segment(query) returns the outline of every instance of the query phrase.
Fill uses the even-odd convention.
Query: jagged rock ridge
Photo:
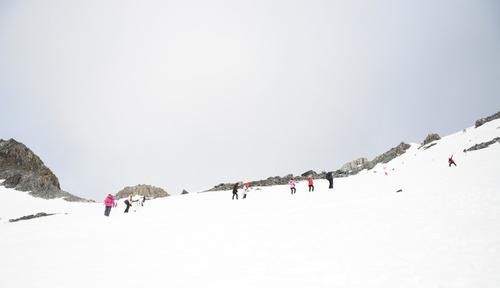
[[[365,158],[360,158],[351,162],[344,164],[341,169],[334,171],[333,172],[334,177],[345,177],[356,174],[365,169],[371,169],[380,163],[386,163],[399,156],[405,153],[408,148],[410,148],[410,145],[405,143],[400,143],[399,145],[376,157],[371,161],[369,161]],[[310,174],[314,179],[326,179],[326,172],[317,173],[313,170],[310,170],[303,173],[299,176],[294,176],[292,173],[282,177],[278,176],[270,177],[264,180],[252,181],[249,182],[251,186],[264,186],[285,185],[292,179],[299,181],[306,180]],[[222,183],[206,191],[221,191],[233,189],[234,183]]]
[[[480,119],[475,122],[475,126],[476,128],[481,126],[486,123],[500,118],[500,111],[496,113],[487,117],[483,118]]]
[[[47,199],[59,198],[63,198],[68,201],[86,201],[86,200],[61,190],[58,178],[54,174],[43,162],[39,157],[23,144],[13,139],[7,140],[0,139],[0,179],[5,179],[2,185],[8,188],[13,188],[20,191],[30,191],[30,194],[36,197]]]

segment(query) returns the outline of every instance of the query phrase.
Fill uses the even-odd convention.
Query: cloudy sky
[[[496,1],[444,0],[382,1],[202,1],[81,1],[12,1],[0,0],[0,139],[14,138],[31,147],[58,176],[63,188],[79,196],[98,199],[125,186],[145,183],[160,186],[172,193],[207,189],[218,183],[303,172],[309,169],[333,170],[345,162],[361,156],[372,157],[403,141],[421,142],[428,132],[448,134],[472,125],[475,119],[500,111],[500,3]]]

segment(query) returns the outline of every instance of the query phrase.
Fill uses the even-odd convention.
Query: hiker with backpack
[[[104,215],[108,217],[110,214],[112,208],[115,207],[116,207],[117,204],[116,204],[114,196],[110,194],[108,194],[104,201],[105,206],[105,210]]]
[[[333,172],[329,171],[331,172],[329,172],[326,174],[326,178],[329,182],[329,189],[333,189],[333,181],[334,175],[333,177]]]
[[[233,187],[232,194],[233,192],[232,199],[233,201],[236,197],[236,200],[238,200],[238,187],[239,183],[235,183]]]

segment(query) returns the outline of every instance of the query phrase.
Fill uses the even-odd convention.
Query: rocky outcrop
[[[428,135],[424,140],[421,146],[424,146],[430,143],[441,139],[441,137],[436,133],[432,133]]]
[[[369,165],[370,161],[366,158],[359,158],[355,160],[347,163],[343,165],[340,169],[342,172],[347,173],[356,173],[364,169],[368,169],[366,168],[370,166]]]
[[[25,220],[29,220],[37,218],[51,216],[56,214],[51,214],[43,212],[39,212],[41,213],[33,214],[29,215],[18,218],[13,219],[9,219],[9,222],[16,222]]]
[[[334,177],[344,177],[352,175],[355,175],[361,171],[367,169],[369,170],[374,168],[377,164],[382,163],[387,163],[405,153],[407,149],[408,149],[412,146],[408,144],[403,142],[397,146],[382,154],[376,157],[370,161],[365,158],[360,158],[353,161],[347,163],[342,166],[341,169],[334,172]]]
[[[129,187],[126,187],[117,193],[116,192],[115,198],[120,199],[125,198],[131,195],[133,196],[136,195],[146,196],[149,200],[150,199],[165,197],[169,196],[169,195],[164,189],[157,187],[149,185],[141,184],[138,185]]]
[[[483,118],[480,119],[475,122],[475,126],[476,128],[481,126],[488,122],[492,121],[496,119],[500,119],[500,111],[496,113],[487,117]]]
[[[185,195],[190,193],[187,191],[187,190],[183,189],[181,193],[181,195]]]
[[[368,169],[371,169],[380,163],[387,163],[394,159],[395,158],[400,156],[406,152],[406,151],[412,146],[406,143],[402,142],[399,145],[380,155],[376,157],[371,161],[369,163],[367,166]]]
[[[397,146],[382,154],[376,157],[371,161],[365,158],[361,158],[344,164],[340,169],[333,171],[334,178],[346,177],[352,175],[354,175],[365,169],[371,169],[380,163],[386,163],[403,154],[412,146],[403,142]],[[278,176],[270,177],[264,180],[253,181],[249,182],[251,186],[255,187],[256,186],[261,187],[268,186],[283,185],[288,184],[291,179],[298,181],[302,181],[307,179],[310,174],[315,179],[326,179],[326,172],[317,173],[315,170],[308,170],[299,176],[295,176],[291,174],[282,177]],[[231,190],[235,183],[221,183],[206,191],[222,191]]]
[[[8,188],[12,188],[21,191],[29,191],[31,195],[45,199],[62,198],[68,201],[87,201],[84,199],[73,195],[67,192],[61,190],[58,178],[52,172],[49,168],[45,166],[42,160],[27,147],[23,144],[13,139],[7,140],[0,140],[0,179],[5,179],[2,185]]]
[[[500,143],[500,137],[497,137],[489,141],[480,143],[468,148],[463,150],[464,153],[478,150],[486,148],[495,143]]]

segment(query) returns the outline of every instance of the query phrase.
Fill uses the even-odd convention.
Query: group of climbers
[[[137,204],[135,205],[143,207],[146,200],[146,196],[142,196],[138,195],[134,196],[130,195],[125,199],[124,203],[126,207],[124,211],[124,213],[128,213],[131,206],[132,208],[133,204]],[[104,202],[105,206],[105,210],[104,214],[105,216],[109,216],[112,208],[116,208],[117,206],[117,202],[115,198],[112,194],[108,194],[105,199]]]
[[[238,189],[242,182],[238,182],[233,185],[232,194],[232,200],[238,200]],[[313,179],[312,175],[309,175],[307,179],[308,186],[308,190],[309,192],[313,192],[315,188]],[[296,180],[292,179],[289,182],[290,190],[292,195],[296,194],[297,190],[296,187],[297,183]],[[250,184],[249,182],[245,182],[245,184],[243,184],[243,199],[246,199],[248,193],[251,189]],[[326,179],[328,180],[329,184],[329,189],[333,189],[333,172],[330,172],[326,173]]]
[[[130,195],[124,202],[126,206],[124,213],[128,213],[131,206],[136,202],[138,202],[138,205],[143,206],[146,200],[146,196],[137,196],[140,198],[135,198]],[[104,201],[105,206],[105,210],[104,215],[109,216],[112,208],[117,207],[117,203],[113,195],[108,194]],[[242,199],[246,199],[248,194],[251,189],[249,181],[244,183],[243,188],[243,195]],[[333,181],[334,177],[333,172],[329,172],[324,176],[329,183],[329,189],[333,189]],[[232,192],[232,200],[238,200],[238,187],[240,186],[240,182],[234,184]],[[307,179],[308,189],[309,192],[314,192],[314,183],[312,175],[309,175]],[[296,186],[297,182],[293,178],[289,182],[290,191],[293,196],[297,191]],[[457,166],[453,158],[452,154],[448,159],[449,168],[453,165]]]

